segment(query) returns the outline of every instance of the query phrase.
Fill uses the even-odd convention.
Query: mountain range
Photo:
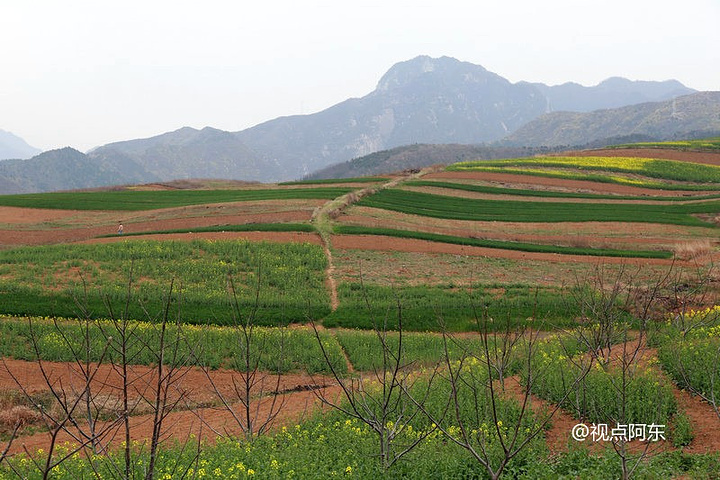
[[[315,114],[281,117],[238,132],[228,132],[208,127],[198,131],[189,127],[150,138],[117,142],[99,147],[85,154],[85,174],[76,176],[71,185],[49,187],[45,165],[55,161],[57,170],[61,168],[63,154],[68,156],[67,164],[79,169],[79,152],[67,148],[53,153],[47,152],[25,161],[0,162],[0,191],[7,193],[101,186],[96,183],[111,184],[164,181],[183,178],[222,178],[269,182],[302,178],[329,166],[400,146],[418,144],[490,144],[497,142],[504,146],[578,145],[604,138],[641,132],[658,139],[693,131],[716,130],[714,105],[705,109],[707,101],[713,103],[718,95],[710,93],[699,94],[674,80],[659,82],[637,82],[614,77],[590,88],[571,83],[555,86],[524,82],[514,83],[480,66],[447,57],[437,58],[422,56],[394,65],[379,81],[375,90],[363,97],[350,99]],[[43,181],[33,180],[33,175],[44,177]]]

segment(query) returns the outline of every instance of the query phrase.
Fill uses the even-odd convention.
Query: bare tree
[[[640,423],[641,419],[631,419],[627,410],[629,401],[629,391],[635,378],[635,371],[643,352],[644,332],[640,330],[635,345],[628,345],[628,333],[626,329],[623,336],[622,348],[619,354],[619,361],[620,375],[618,379],[610,377],[612,385],[616,392],[618,399],[618,411],[616,417],[609,416],[617,425],[627,425],[631,423]],[[620,460],[623,480],[629,479],[633,475],[640,463],[650,452],[651,442],[646,442],[639,454],[633,454],[629,449],[628,437],[622,436],[611,436],[613,449]]]
[[[285,330],[284,326],[278,327],[279,337],[277,342],[270,342],[267,335],[258,335],[257,324],[257,316],[260,304],[261,276],[261,267],[258,266],[254,296],[254,301],[246,314],[243,310],[234,281],[230,275],[228,281],[229,293],[231,297],[233,327],[240,351],[231,379],[232,387],[230,393],[217,384],[207,366],[203,367],[205,374],[222,406],[223,411],[229,412],[236,426],[247,441],[267,432],[285,405],[286,397],[279,395],[283,370]],[[233,439],[237,437],[227,428],[221,431],[204,423],[218,435]],[[261,363],[263,358],[271,358],[270,363],[271,367],[262,372]],[[272,396],[268,403],[262,401],[268,395]]]
[[[152,334],[138,332],[138,323],[130,318],[130,306],[133,301],[132,290],[133,281],[131,264],[124,306],[121,312],[117,312],[109,298],[105,297],[105,305],[110,319],[109,323],[98,322],[98,327],[111,344],[112,369],[120,378],[120,392],[122,407],[117,416],[121,425],[123,460],[121,465],[114,464],[109,456],[107,460],[115,477],[127,480],[135,477],[133,468],[140,453],[133,448],[132,416],[140,409],[149,410],[152,416],[152,431],[148,447],[148,463],[144,476],[147,480],[155,478],[157,455],[162,444],[167,438],[170,429],[166,424],[168,417],[172,412],[188,405],[188,396],[183,381],[189,370],[189,365],[197,356],[198,346],[189,344],[183,332],[181,320],[182,301],[181,292],[175,293],[175,281],[171,280],[162,312],[154,315],[141,304],[144,315],[152,327]],[[152,355],[154,367],[151,372],[138,373],[135,365],[142,354],[148,352]],[[201,443],[198,435],[194,456],[187,465],[176,465],[177,472],[184,476],[200,454]],[[182,445],[183,451],[192,445],[189,437]]]
[[[21,422],[17,421],[14,426],[12,431],[6,444],[2,451],[0,451],[0,466],[7,456],[18,433],[21,427]]]
[[[113,422],[98,423],[98,418],[104,407],[101,392],[104,384],[100,365],[107,352],[107,343],[98,351],[93,350],[90,339],[89,318],[79,320],[83,333],[79,342],[74,341],[67,336],[63,328],[54,319],[54,331],[61,339],[73,358],[73,362],[69,365],[65,376],[48,368],[44,360],[32,318],[28,318],[31,340],[38,368],[51,396],[54,401],[54,408],[46,408],[40,403],[36,407],[49,433],[48,445],[43,462],[26,451],[44,480],[53,469],[75,453],[89,448],[94,452],[104,452],[108,435],[114,428]],[[34,404],[32,395],[17,376],[5,365],[8,372],[30,404]],[[56,448],[61,434],[67,435],[74,445],[56,457]]]
[[[587,349],[591,356],[602,366],[616,400],[611,408],[593,405],[593,418],[603,418],[615,425],[626,425],[639,423],[646,419],[632,418],[629,407],[634,386],[639,380],[638,371],[643,359],[647,354],[647,330],[653,317],[666,314],[662,304],[668,300],[668,291],[678,291],[673,285],[681,275],[673,261],[664,273],[656,273],[650,281],[643,281],[641,268],[631,272],[623,263],[616,274],[612,274],[602,265],[598,265],[582,281],[578,281],[573,297],[581,311],[586,324],[578,326],[575,330],[575,336]],[[619,458],[623,479],[631,478],[642,461],[653,453],[652,442],[646,442],[638,448],[631,448],[629,436],[610,436],[614,452]],[[593,400],[587,396],[584,378],[578,390],[576,408],[579,415],[587,414],[588,404],[580,405]],[[663,404],[657,399],[652,399],[660,408]]]
[[[22,418],[17,418],[13,423],[12,429],[8,437],[4,446],[0,451],[0,467],[7,456],[8,458],[11,450],[13,443],[17,437],[23,425],[23,421]],[[2,358],[3,365],[9,372],[6,361]]]
[[[720,319],[720,315],[717,310],[710,309],[703,312],[703,307],[713,303],[713,285],[717,280],[717,271],[713,263],[707,266],[695,265],[694,271],[690,274],[684,274],[679,271],[669,279],[669,292],[666,296],[667,310],[673,311],[672,323],[684,337],[692,330],[714,324]]]
[[[610,360],[610,349],[617,340],[618,330],[627,316],[629,301],[626,290],[627,265],[621,264],[615,277],[611,279],[608,267],[603,264],[596,264],[592,271],[581,277],[576,276],[575,285],[570,291],[572,303],[580,310],[580,324],[574,329],[575,335],[597,362],[607,366]]]
[[[459,360],[451,361],[449,345],[457,342],[447,331],[443,332],[445,354],[442,375],[448,385],[448,394],[453,413],[447,420],[437,416],[419,402],[414,403],[449,440],[469,452],[493,480],[501,476],[510,462],[529,446],[531,442],[541,435],[559,409],[561,404],[571,393],[589,371],[589,365],[583,365],[568,382],[560,402],[542,412],[533,410],[531,393],[544,372],[539,370],[533,361],[539,338],[539,331],[531,332],[522,327],[515,330],[508,328],[494,335],[489,332],[488,314],[480,316],[476,315],[476,325],[481,340],[480,351],[466,350]],[[507,378],[501,383],[497,359],[509,357],[522,351],[519,382],[520,391],[513,396],[505,393]],[[510,417],[502,414],[509,402],[517,402],[516,414]],[[502,365],[509,364],[503,359]]]
[[[177,299],[177,311],[172,321],[170,315],[173,295],[174,281],[171,281],[165,306],[161,320],[156,327],[158,338],[158,344],[152,348],[150,344],[146,344],[146,348],[150,349],[155,359],[156,364],[154,376],[150,379],[153,383],[150,396],[142,399],[151,406],[153,417],[153,430],[149,447],[149,463],[145,476],[146,480],[153,480],[155,473],[155,464],[159,448],[167,437],[168,431],[165,422],[170,414],[186,401],[187,394],[183,385],[183,379],[189,370],[188,365],[193,357],[193,352],[180,348],[187,344],[182,331],[180,317],[181,299]],[[168,327],[172,323],[174,331],[169,331]],[[146,315],[150,316],[146,310]]]
[[[377,440],[378,456],[381,466],[385,469],[389,468],[436,430],[436,426],[426,429],[414,438],[404,434],[412,429],[413,422],[424,418],[423,408],[433,388],[434,374],[425,379],[415,372],[412,364],[405,361],[403,338],[403,315],[401,302],[396,297],[397,331],[391,332],[388,328],[388,314],[379,322],[373,317],[374,331],[379,342],[379,365],[374,366],[372,373],[366,377],[362,372],[345,378],[333,364],[320,336],[317,326],[312,321],[312,326],[325,360],[332,374],[342,391],[342,399],[331,398],[321,391],[316,392],[320,402],[364,423],[374,432]],[[394,347],[390,341],[391,335],[397,335],[397,343]],[[365,301],[370,316],[370,307],[366,294]]]
[[[48,478],[54,469],[76,453],[84,452],[90,468],[96,476],[100,475],[95,454],[101,455],[111,477],[128,480],[136,477],[135,469],[141,450],[133,448],[131,418],[141,403],[152,413],[152,434],[147,445],[148,463],[143,475],[146,480],[155,478],[157,455],[168,434],[167,420],[170,414],[188,400],[182,381],[188,370],[187,365],[195,356],[194,346],[188,344],[180,323],[181,299],[174,291],[174,280],[170,283],[163,311],[155,317],[142,305],[145,316],[153,325],[151,334],[140,335],[129,315],[129,307],[132,301],[132,268],[124,306],[119,315],[108,296],[104,297],[110,321],[94,321],[87,305],[87,288],[83,282],[85,297],[75,299],[80,312],[78,323],[80,335],[69,335],[65,326],[54,320],[53,336],[60,339],[71,360],[66,369],[47,368],[34,321],[30,317],[30,334],[38,368],[53,400],[52,407],[36,406],[49,433],[48,446],[41,457],[25,452],[43,478]],[[151,352],[155,365],[150,374],[137,372],[133,364],[143,352]],[[117,465],[109,453],[110,444],[115,441],[119,429],[123,434],[123,462]],[[32,402],[31,392],[24,387],[21,380],[8,368],[10,374],[28,401]],[[2,457],[16,474],[22,474],[7,457],[12,439],[3,450]],[[58,453],[57,445],[61,438],[69,438],[72,446]],[[176,465],[177,474],[184,477],[192,465]],[[196,448],[195,460],[200,453],[200,441],[194,447],[188,439],[181,448]],[[119,374],[121,385],[118,389],[110,376]],[[118,407],[116,393],[119,388],[122,407]],[[17,427],[12,438],[18,434]]]
[[[120,378],[120,396],[122,404],[118,417],[122,425],[123,439],[122,445],[123,457],[123,464],[121,468],[113,464],[114,470],[119,478],[130,479],[134,462],[132,447],[132,434],[130,420],[139,402],[131,402],[131,390],[138,388],[134,383],[137,377],[134,373],[132,365],[137,363],[137,358],[142,351],[138,346],[141,338],[136,334],[137,322],[133,322],[130,317],[130,307],[132,300],[133,270],[133,264],[131,263],[127,281],[125,302],[119,313],[107,296],[103,299],[110,321],[109,326],[98,321],[98,326],[105,338],[110,339],[111,353],[110,363],[113,370]]]

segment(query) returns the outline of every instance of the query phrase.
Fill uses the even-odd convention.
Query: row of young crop
[[[425,186],[490,194],[545,198],[572,198],[594,200],[627,200],[631,201],[646,200],[673,202],[685,202],[697,200],[710,200],[720,198],[719,194],[685,196],[639,195],[618,195],[552,190],[536,190],[465,183],[448,182],[439,180],[417,180],[404,183],[408,186]]]
[[[720,212],[720,202],[699,202],[676,205],[598,203],[574,203],[471,199],[395,189],[387,189],[360,200],[359,205],[417,215],[448,219],[478,221],[533,222],[622,222],[670,224],[692,226],[711,226],[713,225],[692,215],[697,214],[715,214]]]
[[[75,319],[1,316],[0,321],[0,356],[31,361],[37,360],[39,351],[41,361],[74,362],[78,354],[91,361],[102,361],[108,363],[119,363],[122,337],[118,331],[118,323],[111,320],[84,321]],[[157,322],[130,321],[127,328],[126,353],[133,363],[139,365],[151,365],[157,362],[161,333],[177,345],[177,356],[186,360],[187,365],[216,369],[242,370],[245,351],[245,337],[239,326],[225,327],[177,323],[174,320],[163,329]],[[286,373],[300,371],[310,373],[330,373],[330,367],[324,360],[314,332],[307,328],[254,327],[249,345],[252,361],[261,371]],[[319,332],[320,336],[327,351],[333,368],[340,372],[347,372],[347,365],[341,347],[331,333]]]
[[[674,315],[668,320],[667,325],[652,338],[657,349],[660,362],[679,387],[692,393],[710,404],[720,417],[720,305],[702,309],[684,311]]]
[[[309,199],[332,199],[350,192],[353,188],[343,187],[315,187],[313,188],[279,188],[220,190],[189,190],[143,191],[124,190],[101,192],[59,192],[32,194],[0,195],[0,205],[19,207],[76,210],[137,211],[206,204],[253,201]]]
[[[475,331],[480,320],[490,318],[490,330],[503,329],[509,322],[513,327],[528,326],[535,328],[548,328],[573,324],[578,309],[560,289],[549,287],[540,288],[521,284],[502,286],[502,294],[498,295],[495,285],[479,284],[460,286],[450,284],[440,285],[388,286],[353,282],[338,285],[339,308],[323,319],[323,324],[328,327],[358,328],[368,330],[385,324],[390,329],[397,329],[400,322],[404,329],[411,331],[438,331],[447,330],[452,332]]]

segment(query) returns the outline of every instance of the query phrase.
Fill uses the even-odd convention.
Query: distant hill
[[[680,96],[695,93],[696,91],[686,87],[675,79],[661,82],[643,81],[631,81],[624,78],[614,77],[608,79],[593,87],[587,87],[571,82],[555,86],[548,86],[541,83],[533,83],[543,94],[547,99],[547,112],[556,111],[588,112],[593,110],[615,108],[630,105],[650,102],[668,100]]]
[[[26,193],[89,188],[101,186],[140,183],[150,181],[143,171],[129,160],[114,164],[97,161],[74,149],[68,147],[61,149],[48,151],[27,160],[8,160],[0,162],[0,193],[6,194],[19,193]]]
[[[633,136],[637,139],[648,140],[665,140],[681,138],[698,138],[713,135],[720,131],[720,92],[701,92],[662,102],[653,102],[613,109],[599,110],[586,113],[557,112],[544,115],[529,123],[504,139],[503,144],[519,146],[534,145],[555,147],[580,145],[590,143],[600,144],[607,139]]]
[[[126,161],[132,161],[145,171],[149,181],[195,178],[212,178],[239,179],[251,181],[267,181],[283,177],[284,170],[277,162],[261,160],[259,156],[244,145],[236,134],[208,127],[201,130],[186,127],[176,131],[149,138],[119,142],[106,145],[89,152],[88,157],[110,164]]]
[[[23,139],[9,132],[0,129],[0,160],[13,159],[25,159],[30,158],[35,155],[39,154],[41,150],[31,146]]]
[[[510,158],[530,156],[541,153],[547,153],[550,149],[513,147],[509,148],[491,147],[480,145],[443,144],[434,145],[424,144],[403,146],[377,152],[345,162],[333,165],[317,171],[304,178],[309,180],[314,179],[345,178],[383,174],[417,168],[421,168],[438,164],[449,164],[457,162],[470,160]]]

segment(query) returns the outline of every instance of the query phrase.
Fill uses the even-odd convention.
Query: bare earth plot
[[[139,212],[114,212],[43,210],[12,207],[0,207],[0,246],[37,245],[86,241],[96,237],[115,233],[118,223],[123,223],[126,233],[134,233],[180,229],[188,229],[220,225],[228,225],[256,223],[308,222],[315,208],[323,204],[324,200],[296,200],[290,201],[272,200],[263,202],[242,202],[235,204],[204,205]],[[297,241],[291,239],[305,237],[299,236],[278,235],[279,241]],[[264,232],[262,239],[273,239],[272,232]],[[252,238],[241,234],[237,234],[235,238]]]
[[[213,430],[242,437],[242,432],[234,422],[231,414],[219,403],[207,375],[198,368],[184,368],[180,373],[178,386],[170,391],[170,402],[182,395],[181,409],[172,413],[165,423],[164,440],[173,439],[183,441],[192,433],[212,441],[215,437]],[[277,402],[283,402],[281,412],[274,423],[275,427],[293,424],[322,408],[315,394],[315,389],[322,388],[327,396],[338,394],[338,387],[333,386],[333,379],[319,375],[287,374],[281,377],[278,389]],[[0,365],[0,392],[19,391],[13,376],[21,380],[24,388],[31,394],[35,395],[50,392],[37,363],[5,358]],[[101,365],[92,386],[110,407],[121,408],[121,377],[110,365]],[[56,388],[62,385],[67,393],[74,387],[81,390],[84,384],[77,374],[73,363],[43,362],[46,372],[55,382]],[[149,367],[132,366],[130,371],[131,399],[152,398],[152,390],[157,379],[156,371]],[[148,410],[148,404],[142,399],[137,402],[137,414],[131,417],[132,440],[143,441],[152,437],[153,430],[153,416]],[[222,394],[239,410],[240,405],[233,389],[233,379],[239,380],[239,373],[226,370],[216,370],[209,373]],[[47,449],[50,442],[50,433],[42,432],[34,434],[20,436],[12,445],[11,453],[18,453],[26,450],[32,452],[40,448]],[[105,440],[118,448],[125,437],[120,425],[116,425]],[[272,395],[258,400],[260,419],[271,409]],[[267,376],[266,393],[273,391],[276,385],[276,376]],[[72,442],[72,437],[63,433],[58,440],[60,444],[66,441]],[[112,416],[112,408],[107,412]]]

